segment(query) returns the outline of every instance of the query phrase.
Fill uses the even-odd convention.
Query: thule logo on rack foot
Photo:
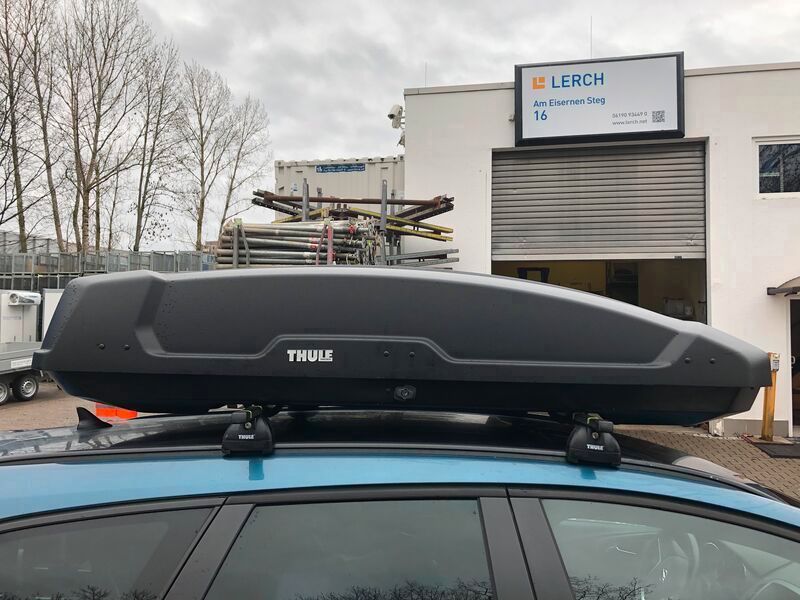
[[[333,349],[289,349],[287,350],[288,362],[333,362]]]

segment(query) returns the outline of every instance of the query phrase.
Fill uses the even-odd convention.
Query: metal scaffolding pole
[[[308,183],[306,178],[303,179],[302,196],[302,220],[306,222],[309,218],[309,188]]]

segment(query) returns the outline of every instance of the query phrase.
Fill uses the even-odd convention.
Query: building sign
[[[361,172],[365,171],[365,163],[343,163],[341,164],[330,164],[316,165],[315,169],[316,173],[331,173],[354,172]]]
[[[683,53],[668,54],[550,64],[516,65],[515,70],[516,119],[516,145],[595,140],[636,139],[665,137],[680,137],[684,136]]]

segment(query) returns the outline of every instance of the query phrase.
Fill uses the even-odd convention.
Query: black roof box
[[[327,406],[504,412],[515,411],[594,412],[618,423],[689,424],[749,409],[759,388],[771,380],[766,352],[705,325],[677,320],[613,300],[560,287],[500,277],[448,272],[368,267],[301,267],[165,275],[145,271],[79,278],[68,284],[33,366],[50,372],[69,394],[144,412],[198,413],[229,403],[277,405],[287,407]]]

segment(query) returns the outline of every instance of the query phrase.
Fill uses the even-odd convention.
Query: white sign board
[[[551,143],[569,138],[600,139],[633,139],[647,137],[682,137],[684,133],[683,98],[683,53],[553,64],[521,65],[516,66],[516,131],[517,145]]]

